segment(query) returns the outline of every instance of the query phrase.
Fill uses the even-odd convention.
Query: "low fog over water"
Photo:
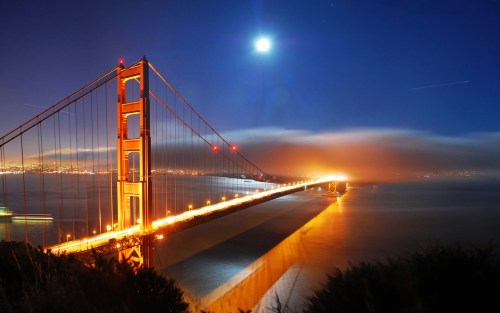
[[[411,180],[426,177],[452,178],[468,176],[500,178],[500,132],[465,134],[461,136],[444,136],[421,131],[398,129],[371,129],[365,128],[331,132],[316,132],[275,128],[261,128],[236,131],[225,134],[230,139],[241,143],[241,152],[270,172],[291,175],[317,175],[341,172],[348,176],[350,180],[391,181]]]

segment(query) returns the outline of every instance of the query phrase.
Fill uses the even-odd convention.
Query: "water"
[[[76,239],[107,231],[107,226],[117,223],[116,190],[116,173],[100,174],[41,174],[27,173],[23,179],[23,175],[0,175],[0,205],[18,214],[49,214],[55,219],[51,221],[16,221],[0,216],[0,240],[9,240],[24,241],[27,233],[29,242],[33,245],[48,245],[68,240]],[[229,200],[237,195],[242,196],[271,188],[274,184],[246,179],[240,179],[202,175],[189,175],[157,173],[152,175],[153,191],[153,219],[177,214],[206,205],[208,200],[212,204],[222,201],[223,197]],[[132,201],[131,215],[134,222],[139,216],[137,203]]]
[[[457,241],[476,244],[481,244],[491,240],[500,243],[500,181],[464,181],[440,182],[429,181],[410,183],[368,185],[352,189],[338,200],[323,196],[324,190],[311,190],[283,197],[170,236],[156,245],[156,266],[159,271],[177,279],[194,308],[205,308],[219,312],[237,311],[237,308],[251,309],[255,312],[269,312],[277,294],[282,304],[299,311],[306,296],[324,281],[326,273],[332,273],[335,268],[345,268],[349,263],[395,255],[414,250],[431,243],[451,243]]]

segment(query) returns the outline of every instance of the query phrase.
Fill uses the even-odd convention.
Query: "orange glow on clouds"
[[[299,176],[324,175],[331,173],[344,173],[351,180],[366,180],[389,181],[415,179],[430,173],[473,171],[485,175],[500,177],[500,133],[482,134],[473,134],[461,137],[444,137],[422,132],[392,129],[359,129],[337,132],[314,133],[302,131],[271,128],[267,129],[254,129],[224,133],[232,141],[240,143],[240,152],[269,172],[280,175],[295,175]]]

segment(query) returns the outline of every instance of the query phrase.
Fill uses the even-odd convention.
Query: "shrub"
[[[455,312],[499,312],[498,296],[500,292],[500,260],[492,244],[481,246],[466,246],[457,244],[447,246],[431,246],[410,254],[381,261],[365,262],[355,265],[350,265],[345,271],[337,270],[333,275],[329,275],[324,287],[314,292],[307,302],[305,312]]]
[[[126,262],[119,262],[115,259],[107,259],[101,256],[96,256],[95,266],[90,267],[71,256],[58,256],[44,253],[41,249],[36,249],[24,243],[1,241],[0,246],[0,312],[50,312],[54,313],[63,312],[143,312],[189,312],[189,306],[183,299],[183,292],[175,285],[175,281],[159,275],[152,269],[142,268],[134,269]]]

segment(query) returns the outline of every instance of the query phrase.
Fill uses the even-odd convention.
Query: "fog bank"
[[[500,177],[500,133],[478,133],[455,137],[440,136],[425,132],[400,129],[354,129],[336,132],[312,132],[300,130],[290,130],[275,128],[258,128],[227,132],[222,135],[229,140],[239,144],[241,153],[270,173],[285,175],[318,175],[332,173],[344,173],[354,180],[403,180],[427,177],[441,178],[477,176]]]

